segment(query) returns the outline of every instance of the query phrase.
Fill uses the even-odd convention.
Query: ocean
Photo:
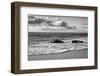
[[[53,32],[55,33],[51,32],[28,32],[28,60],[48,60],[52,59],[50,60],[55,59],[71,59],[84,58],[88,58],[88,34],[86,33],[57,33]],[[54,40],[57,39],[62,41],[65,43],[52,43],[53,39]],[[84,42],[82,43],[72,43],[73,40],[79,40]]]

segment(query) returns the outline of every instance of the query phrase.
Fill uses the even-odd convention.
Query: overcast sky
[[[87,32],[88,26],[88,18],[86,17],[78,17],[64,16],[50,16],[36,15],[29,14],[28,17],[28,22],[29,20],[28,24],[29,28],[29,32],[81,32],[79,33],[83,32]]]

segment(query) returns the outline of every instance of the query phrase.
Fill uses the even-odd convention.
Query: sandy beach
[[[79,50],[70,50],[66,52],[57,54],[52,54],[44,55],[40,55],[36,56],[32,55],[28,56],[28,59],[31,60],[49,60],[62,59],[77,59],[84,58],[88,58],[88,52],[87,54],[88,49],[83,49]]]

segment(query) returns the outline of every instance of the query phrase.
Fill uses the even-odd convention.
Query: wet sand
[[[29,61],[36,60],[50,60],[63,59],[75,59],[88,58],[88,49],[86,48],[87,49],[75,50],[70,50],[66,52],[57,54],[54,54],[42,55],[33,56],[35,55],[29,55],[28,58]]]

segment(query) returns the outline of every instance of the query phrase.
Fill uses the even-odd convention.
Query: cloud
[[[69,26],[68,23],[67,23],[63,21],[61,24],[61,27],[64,27],[68,29],[76,29],[76,26]]]
[[[45,20],[41,18],[31,17],[29,17],[28,22],[30,24],[39,24],[43,22],[45,22]]]
[[[51,26],[29,26],[29,32],[62,32],[73,31],[65,28],[66,27],[61,27]]]
[[[57,18],[53,20],[47,17],[46,18],[44,17],[39,17],[35,16],[37,17],[33,16],[31,17],[29,17],[28,22],[29,28],[29,32],[79,32],[80,30],[80,28],[79,28],[75,26],[69,26],[68,23],[62,20],[57,19]],[[81,28],[81,31],[85,31],[83,30]]]
[[[84,29],[85,29],[89,28],[86,26],[81,27]]]

